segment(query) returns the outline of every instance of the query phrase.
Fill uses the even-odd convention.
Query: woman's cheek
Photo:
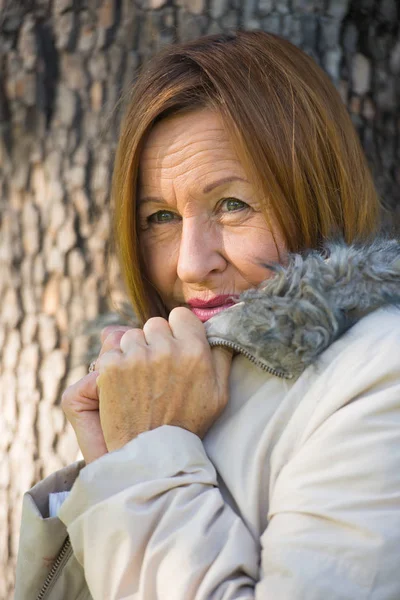
[[[175,278],[173,273],[176,273],[176,262],[179,250],[179,244],[173,235],[169,235],[152,235],[144,236],[140,241],[145,265],[148,276],[151,282],[162,292],[167,292],[169,287],[173,284]]]
[[[266,265],[280,262],[280,254],[283,250],[280,246],[279,241],[275,242],[274,238],[263,222],[262,227],[251,227],[245,234],[242,230],[241,235],[226,236],[224,240],[224,244],[228,257],[229,261],[251,286],[257,286],[272,275],[271,271]]]

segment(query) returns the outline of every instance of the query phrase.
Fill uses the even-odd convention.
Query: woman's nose
[[[226,268],[227,262],[221,253],[223,249],[221,237],[213,225],[198,216],[183,219],[182,226],[177,269],[177,274],[180,280],[189,283],[203,283],[213,275],[223,272]]]

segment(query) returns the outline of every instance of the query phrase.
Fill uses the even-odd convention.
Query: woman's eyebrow
[[[203,188],[203,193],[206,194],[210,192],[215,188],[221,185],[229,183],[237,180],[242,181],[248,183],[247,180],[241,177],[237,176],[230,176],[218,180],[208,184]]]
[[[158,197],[150,196],[145,196],[147,197],[139,198],[138,201],[138,205],[143,204],[147,202],[160,203],[165,203],[165,202],[162,198]]]
[[[215,181],[208,184],[202,190],[203,194],[207,194],[219,186],[227,184],[234,181],[242,181],[248,183],[247,179],[237,176],[229,176]],[[147,202],[162,203],[165,201],[162,198],[153,196],[146,196],[142,198],[139,198],[138,203],[142,204]]]

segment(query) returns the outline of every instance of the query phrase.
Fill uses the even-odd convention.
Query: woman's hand
[[[62,396],[61,403],[64,413],[74,429],[78,443],[86,464],[90,463],[108,452],[100,422],[98,392],[96,382],[99,373],[95,371],[85,376],[65,390]],[[102,348],[99,356],[113,348],[119,348],[120,340],[129,327],[113,325],[104,328],[101,334]]]
[[[61,404],[64,412],[68,420],[71,424],[75,432],[79,446],[85,461],[88,464],[106,453],[108,453],[100,423],[99,408],[96,380],[98,373],[92,372],[87,375],[66,389],[62,395]]]
[[[210,349],[204,327],[200,320],[186,308],[180,307],[172,310],[168,321],[160,317],[151,318],[142,329],[130,329],[123,334],[120,341],[120,349],[111,349],[103,353],[96,362],[96,370],[100,372],[97,379],[100,401],[100,419],[106,445],[109,451],[119,449],[139,434],[165,424],[178,426],[193,432],[202,438],[226,406],[228,399],[228,379],[232,355],[231,351],[221,348]]]

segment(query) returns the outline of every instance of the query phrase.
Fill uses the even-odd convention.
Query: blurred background
[[[89,338],[82,327],[89,320],[125,301],[115,260],[107,261],[110,220],[108,211],[110,178],[120,115],[116,102],[130,90],[137,68],[165,44],[236,28],[260,29],[281,34],[313,56],[332,78],[351,114],[370,163],[383,204],[385,228],[393,233],[400,225],[400,3],[395,0],[0,0],[0,545],[0,600],[12,598],[22,496],[34,483],[77,458],[78,449],[72,430],[66,422],[59,404],[63,390],[88,372],[83,359]]]

